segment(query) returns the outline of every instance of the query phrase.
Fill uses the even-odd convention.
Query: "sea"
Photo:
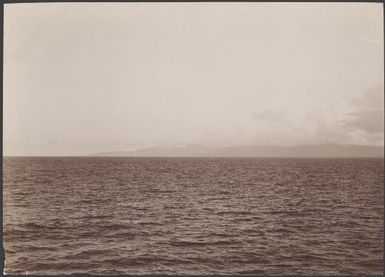
[[[175,274],[204,274],[319,275],[383,275],[384,183],[384,159],[252,158],[142,158],[120,157],[3,157],[3,222],[6,274]]]

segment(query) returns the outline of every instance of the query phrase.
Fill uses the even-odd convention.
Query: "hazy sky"
[[[290,145],[328,143],[382,145],[384,140],[383,25],[382,5],[374,3],[300,3],[98,3],[50,3],[46,4],[5,4],[4,57],[4,155],[74,155],[158,145],[202,144],[210,145]]]

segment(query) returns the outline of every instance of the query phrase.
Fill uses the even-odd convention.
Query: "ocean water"
[[[280,159],[170,158],[105,158],[99,157],[15,158],[5,157],[4,162],[4,242],[7,274],[67,274],[78,273],[101,274],[278,274],[383,274],[383,195],[384,159]]]

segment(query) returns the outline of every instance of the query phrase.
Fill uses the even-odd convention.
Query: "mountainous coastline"
[[[308,145],[294,146],[243,146],[217,147],[194,144],[180,147],[154,147],[146,148],[130,151],[125,151],[105,152],[93,154],[90,156],[100,156],[111,157],[115,156],[140,157],[278,157],[296,157],[300,158],[317,157],[323,158],[334,157],[345,157],[343,158],[354,157],[361,158],[368,157],[379,158],[384,157],[384,147],[376,146],[349,145],[329,144]]]

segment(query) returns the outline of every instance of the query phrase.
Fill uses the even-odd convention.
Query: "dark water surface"
[[[383,159],[243,159],[171,158],[12,158],[6,157],[4,161],[4,241],[7,262],[6,274],[61,274],[80,273],[103,274],[206,274],[221,273],[242,274],[382,274],[383,240]]]

